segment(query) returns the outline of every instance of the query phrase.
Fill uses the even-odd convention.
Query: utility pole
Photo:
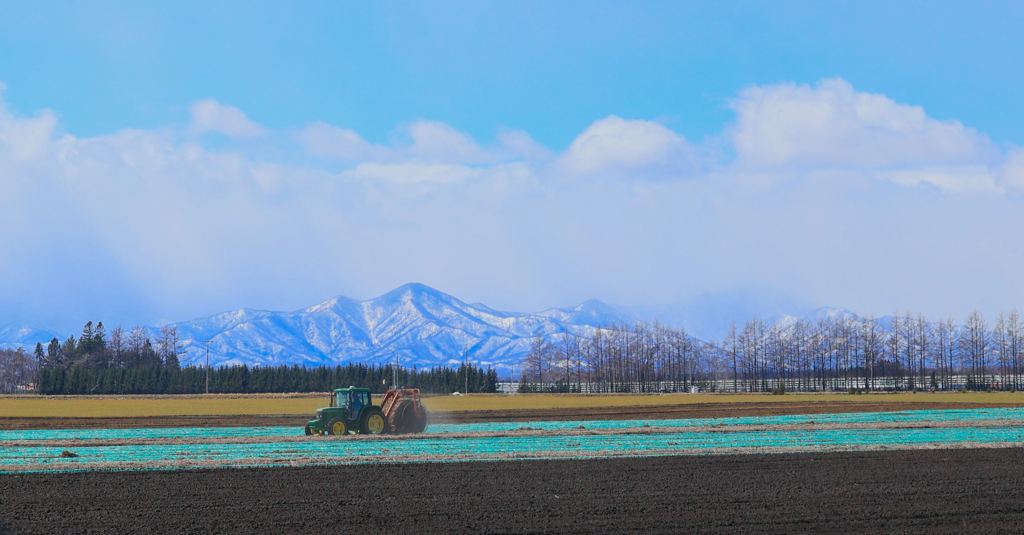
[[[464,352],[465,370],[466,368],[465,377],[465,393],[468,394],[468,386],[469,370],[468,351],[468,347],[464,346]]]
[[[206,345],[206,394],[209,394],[209,375],[210,371],[209,356],[209,345],[213,340],[205,340],[203,341]]]
[[[395,354],[396,356],[396,361],[395,366],[393,370],[393,388],[397,389],[397,375],[398,367],[400,364],[400,355],[397,350]]]

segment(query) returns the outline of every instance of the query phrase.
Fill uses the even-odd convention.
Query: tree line
[[[618,324],[594,330],[590,335],[568,332],[549,337],[535,337],[523,363],[518,388],[518,392],[680,392],[694,386],[712,389],[718,371],[716,355],[713,346],[688,335],[685,329],[673,329],[657,323],[637,322],[631,326]]]
[[[108,333],[103,324],[89,321],[79,337],[71,336],[62,342],[54,337],[47,345],[38,342],[32,354],[22,349],[0,349],[0,393],[33,392],[44,394],[195,394],[207,392],[216,393],[255,393],[320,392],[348,386],[367,387],[379,393],[393,386],[416,388],[428,393],[443,393],[466,390],[470,392],[496,392],[498,382],[496,370],[469,365],[457,368],[439,367],[423,369],[378,365],[352,364],[331,367],[277,366],[235,366],[206,368],[198,365],[180,366],[185,355],[180,337],[175,326],[163,327],[154,341],[148,329],[139,325],[127,331],[118,325]]]
[[[520,392],[684,392],[695,386],[704,391],[764,392],[870,390],[1016,390],[1024,384],[1024,326],[1017,311],[1000,315],[992,326],[979,312],[973,312],[962,325],[949,318],[935,323],[912,313],[879,319],[837,314],[780,322],[751,319],[741,327],[734,324],[722,341],[706,342],[692,336],[684,329],[670,328],[656,322],[613,325],[583,333],[568,332],[534,339],[518,375]],[[198,366],[179,366],[184,355],[176,328],[164,327],[154,341],[148,329],[140,326],[126,331],[119,326],[107,333],[102,323],[88,322],[80,337],[37,345],[33,356],[21,350],[0,350],[0,392],[33,390],[45,393],[200,393],[206,390],[206,370]],[[495,370],[475,367],[396,370],[390,366],[351,365],[331,368],[225,366],[210,371],[210,392],[286,392],[319,391],[350,385],[379,388],[398,372],[401,384],[431,392],[448,392],[465,389],[468,374],[470,392],[494,392],[498,381]]]
[[[799,320],[789,326],[771,325],[755,320],[747,323],[743,329],[732,328],[720,347],[727,360],[728,372],[736,388],[757,392],[779,387],[806,391],[854,389],[907,391],[924,389],[1013,390],[1020,388],[1024,371],[1024,327],[1015,309],[1009,315],[1000,313],[994,327],[977,311],[971,313],[963,325],[959,325],[951,318],[932,323],[922,314],[893,315],[884,326],[877,319],[846,316],[819,317],[815,320]]]
[[[22,348],[15,349],[0,349],[0,393],[24,392],[30,390],[35,382],[37,367],[36,360]]]
[[[377,393],[382,393],[395,384],[396,376],[399,387],[418,388],[427,393],[444,393],[463,390],[468,383],[470,392],[495,393],[498,381],[497,372],[472,366],[455,369],[444,367],[424,369],[396,369],[389,365],[377,366],[361,364],[350,364],[336,367],[266,366],[251,367],[244,365],[208,368],[195,366],[175,367],[163,365],[145,365],[137,367],[90,368],[76,365],[66,368],[42,368],[39,373],[38,392],[46,395],[101,394],[200,394],[207,391],[207,372],[210,393],[254,393],[321,392],[349,386],[368,388]]]
[[[734,324],[722,341],[704,342],[689,335],[684,329],[672,329],[659,324],[612,325],[586,334],[567,332],[551,338],[536,338],[523,364],[519,391],[561,391],[624,392],[683,391],[693,386],[711,391],[760,392],[868,390],[1014,390],[1021,388],[1024,371],[1024,327],[1016,310],[1007,315],[1001,313],[992,327],[978,311],[972,312],[962,326],[950,319],[931,323],[921,314],[896,315],[884,321],[841,314],[774,323],[752,318],[741,328]]]
[[[44,349],[43,343],[37,343],[34,354],[39,369],[71,368],[76,367],[88,369],[159,367],[178,368],[183,354],[182,343],[176,326],[164,326],[155,341],[151,338],[149,329],[143,326],[136,326],[127,331],[119,325],[108,334],[102,322],[95,324],[90,320],[85,325],[79,339],[72,336],[62,342],[54,337]]]

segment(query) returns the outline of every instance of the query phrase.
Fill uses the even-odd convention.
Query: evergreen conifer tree
[[[51,339],[51,340],[47,348],[47,365],[45,366],[51,368],[59,366],[61,363],[61,346],[59,340],[55,337]]]
[[[41,342],[37,342],[34,354],[36,362],[37,369],[41,369],[45,367],[46,363],[46,356]]]
[[[93,343],[96,348],[101,350],[106,348],[106,335],[105,328],[102,322],[98,322],[95,329],[93,336]]]
[[[92,321],[88,321],[83,328],[82,334],[79,339],[77,348],[80,355],[85,356],[90,355],[94,350],[95,339],[94,341],[95,330]]]
[[[62,344],[60,349],[61,361],[61,365],[65,367],[71,366],[78,357],[77,342],[74,336],[69,336],[69,338]]]

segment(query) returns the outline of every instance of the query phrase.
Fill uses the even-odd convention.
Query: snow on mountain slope
[[[45,347],[54,337],[58,337],[54,333],[25,322],[15,322],[0,328],[0,349],[14,349],[21,347],[28,351],[33,351],[37,343],[42,343]]]
[[[307,308],[289,312],[242,309],[175,324],[187,353],[182,360],[186,364],[205,364],[208,339],[212,365],[333,365],[353,362],[384,363],[400,359],[403,366],[459,366],[465,350],[474,365],[491,366],[505,370],[522,362],[535,336],[554,338],[567,331],[588,336],[601,326],[658,320],[671,327],[684,327],[699,339],[716,340],[725,335],[708,336],[707,332],[719,332],[735,317],[739,329],[749,317],[759,317],[788,334],[799,320],[812,323],[820,319],[843,319],[858,325],[871,320],[840,308],[822,308],[794,315],[780,310],[798,308],[772,304],[783,301],[764,298],[760,301],[727,295],[718,300],[708,297],[669,307],[622,307],[592,299],[571,308],[554,308],[534,313],[502,312],[478,303],[468,304],[426,285],[409,283],[374,299],[359,301],[340,296]],[[64,337],[24,322],[10,324],[0,329],[0,348],[22,347],[30,351],[38,341],[45,345],[55,336],[62,341]],[[888,339],[892,318],[887,315],[876,319],[882,341]],[[155,337],[160,329],[150,329]]]
[[[382,363],[393,361],[397,354],[403,365],[423,367],[457,365],[466,350],[473,364],[506,368],[521,361],[534,337],[555,335],[567,331],[589,335],[596,327],[629,319],[612,307],[594,299],[570,309],[552,309],[534,314],[503,313],[479,304],[471,305],[425,285],[413,283],[405,285],[374,299],[360,301],[339,297],[294,312],[277,312],[242,310],[176,324],[188,353],[184,361],[188,363],[205,363],[206,340],[210,340],[210,362],[216,365],[248,364],[253,365],[330,365],[358,362]]]
[[[802,317],[813,309],[809,304],[798,302],[786,296],[767,289],[755,287],[746,287],[724,292],[703,294],[684,301],[659,306],[636,306],[629,309],[640,319],[650,322],[657,320],[666,325],[677,328],[685,328],[689,334],[704,340],[721,340],[728,332],[733,320],[741,327],[744,322],[755,317],[771,323],[786,316]]]

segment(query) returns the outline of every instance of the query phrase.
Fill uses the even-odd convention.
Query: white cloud
[[[509,159],[522,159],[532,161],[545,162],[552,159],[554,155],[552,151],[537,142],[527,133],[521,130],[509,129],[503,129],[499,134],[498,138],[504,147]]]
[[[607,174],[645,175],[658,174],[677,174],[681,172],[692,171],[697,167],[696,151],[684,138],[659,123],[641,120],[628,120],[612,115],[591,125],[575,139],[561,159],[561,166],[571,173],[582,175]]]
[[[244,112],[235,107],[222,104],[211,98],[207,98],[193,103],[189,108],[192,115],[192,128],[195,133],[217,132],[236,139],[251,139],[265,134],[266,130],[263,126],[249,119]]]
[[[466,134],[445,123],[433,121],[419,120],[403,126],[400,132],[408,136],[409,143],[397,143],[390,146],[374,145],[367,142],[356,131],[320,122],[314,122],[295,132],[293,137],[310,155],[353,162],[398,163],[412,161],[427,164],[473,165],[484,165],[517,160],[546,161],[553,157],[550,150],[535,142],[525,131],[502,129],[498,136],[499,146],[483,147]]]
[[[730,106],[737,112],[737,122],[732,132],[732,140],[739,158],[745,164],[756,167],[797,166],[832,166],[874,169],[913,165],[935,166],[941,164],[961,165],[992,162],[1000,154],[985,136],[957,121],[941,121],[928,117],[921,107],[897,103],[883,95],[856,92],[849,83],[841,79],[829,79],[812,88],[808,85],[784,84],[751,87],[743,90]]]
[[[997,191],[997,186],[995,177],[986,166],[964,166],[958,167],[922,168],[918,169],[885,171],[880,173],[882,177],[904,186],[915,186],[927,183],[949,192],[970,191]]]
[[[360,161],[370,158],[373,147],[367,142],[354,130],[342,128],[318,121],[310,124],[295,133],[295,137],[305,148],[308,153],[315,156],[327,158],[338,158],[350,161]]]
[[[0,246],[0,322],[26,319],[49,325],[46,312],[80,326],[87,318],[142,323],[141,312],[177,320],[237,307],[296,308],[339,293],[365,298],[415,279],[464,297],[511,310],[570,303],[590,297],[637,303],[664,301],[746,285],[769,287],[803,300],[884,314],[909,307],[939,314],[1024,302],[1024,286],[1018,280],[1024,245],[1009,229],[1024,227],[1021,195],[997,193],[1024,190],[1024,150],[1014,149],[1004,156],[983,137],[954,122],[934,121],[917,109],[877,96],[854,93],[836,80],[817,87],[770,86],[741,93],[748,105],[729,135],[738,142],[736,162],[714,162],[698,147],[660,123],[611,117],[596,121],[557,155],[519,130],[499,130],[497,142],[483,145],[447,124],[422,121],[400,128],[408,137],[386,145],[371,144],[355,131],[317,122],[287,133],[315,158],[274,157],[296,147],[247,120],[242,112],[213,102],[213,114],[196,113],[196,128],[240,137],[230,150],[206,147],[207,139],[173,128],[126,130],[85,139],[63,134],[53,112],[18,118],[0,105]],[[780,118],[805,116],[820,103],[832,119],[786,125]],[[340,159],[351,165],[340,173],[319,158]],[[243,141],[264,133],[253,153]],[[566,174],[600,178],[596,180],[556,180]],[[970,195],[973,189],[997,194]]]
[[[355,168],[342,174],[344,177],[358,180],[371,181],[381,180],[401,184],[428,183],[451,183],[462,182],[480,176],[480,171],[470,167],[455,164],[421,163],[400,163],[396,164],[362,163]]]
[[[13,162],[31,160],[41,157],[47,149],[54,135],[57,124],[57,119],[54,113],[48,109],[43,110],[36,118],[15,118],[6,108],[4,101],[0,98],[0,159],[8,159]],[[5,84],[0,84],[0,97],[6,89]]]
[[[1005,187],[1017,190],[1019,192],[1024,192],[1024,148],[1015,148],[1010,153],[1000,171],[1000,184]]]
[[[467,164],[491,163],[498,159],[496,155],[483,149],[469,136],[444,123],[433,121],[420,120],[407,125],[407,130],[412,140],[412,145],[407,149],[410,155],[432,161]]]

